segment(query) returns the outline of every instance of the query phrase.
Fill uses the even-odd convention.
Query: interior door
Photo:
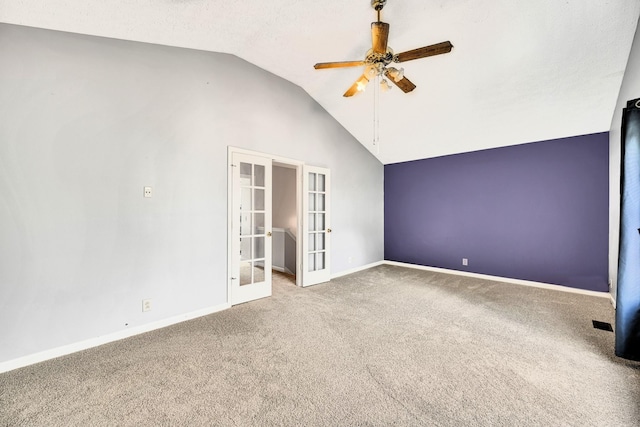
[[[331,244],[330,211],[330,171],[324,168],[314,167],[305,165],[303,169],[303,231],[302,235],[303,239],[302,274],[302,287],[330,281],[330,248]]]
[[[232,255],[231,268],[231,304],[238,304],[272,295],[272,244],[271,240],[272,212],[272,159],[240,153],[232,153],[232,208],[231,231],[232,235],[231,246]]]

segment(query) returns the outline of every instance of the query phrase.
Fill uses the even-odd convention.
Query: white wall
[[[300,88],[233,56],[64,33],[0,24],[0,363],[40,352],[226,303],[227,145],[250,149],[330,168],[333,181],[333,271],[337,272],[383,260],[383,166]],[[152,298],[151,312],[141,312],[142,298]],[[153,199],[142,198],[143,186],[153,186]]]
[[[619,236],[620,210],[620,181],[622,112],[629,100],[640,98],[640,28],[637,28],[630,55],[628,61],[611,125],[609,137],[610,147],[609,159],[610,179],[609,226],[609,275],[612,287],[611,291],[614,301],[616,297]]]

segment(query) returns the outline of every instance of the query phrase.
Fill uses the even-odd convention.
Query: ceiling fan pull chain
[[[373,132],[373,145],[375,150],[375,154],[379,154],[380,150],[379,143],[380,138],[379,131],[379,107],[380,77],[377,73],[375,77],[374,90],[374,109]]]

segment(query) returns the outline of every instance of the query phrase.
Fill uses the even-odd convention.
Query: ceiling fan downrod
[[[381,11],[384,7],[386,4],[386,0],[371,0],[371,4],[373,8],[377,11],[377,21],[380,22],[381,20]]]

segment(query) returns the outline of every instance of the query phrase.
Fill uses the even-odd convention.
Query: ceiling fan
[[[350,97],[364,90],[370,79],[379,76],[386,76],[405,93],[411,92],[417,87],[404,76],[404,70],[388,66],[393,62],[398,63],[433,56],[450,52],[453,47],[450,41],[443,42],[395,54],[391,48],[387,45],[390,25],[380,21],[381,11],[388,0],[372,0],[371,5],[377,12],[377,22],[371,23],[372,41],[372,48],[367,51],[364,61],[350,61],[318,63],[314,65],[314,69],[323,69],[349,67],[366,66],[365,71],[359,79],[345,92],[343,96]],[[383,78],[382,84],[387,88],[391,88]]]

